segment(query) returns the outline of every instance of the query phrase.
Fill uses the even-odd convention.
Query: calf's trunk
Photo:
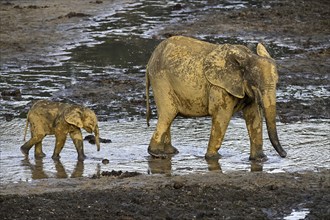
[[[95,143],[97,147],[97,151],[100,151],[100,142],[99,138],[100,140],[99,133],[99,129],[97,125],[94,131],[95,137]]]

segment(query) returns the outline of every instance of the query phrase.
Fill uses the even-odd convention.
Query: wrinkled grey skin
[[[27,157],[31,148],[35,145],[35,158],[41,158],[45,156],[42,150],[42,140],[47,135],[55,135],[56,141],[54,151],[52,157],[54,159],[60,159],[60,153],[63,148],[67,138],[68,133],[69,134],[76,148],[78,155],[78,160],[84,160],[86,156],[85,157],[83,146],[83,137],[80,129],[83,128],[89,133],[94,132],[98,152],[100,149],[98,121],[94,112],[87,108],[80,106],[57,102],[53,102],[42,100],[34,104],[28,113],[24,139],[25,141],[26,132],[29,124],[30,124],[31,136],[30,140],[29,140],[21,146],[21,152]]]
[[[161,42],[153,53],[148,63],[146,74],[147,114],[147,120],[148,126],[150,117],[149,86],[152,86],[155,101],[157,108],[158,120],[156,128],[149,145],[148,151],[152,156],[161,157],[178,153],[177,149],[171,145],[170,125],[178,114],[189,117],[212,116],[212,122],[211,133],[205,158],[210,159],[216,159],[220,158],[218,151],[222,143],[227,127],[232,116],[236,112],[242,110],[250,138],[250,160],[262,160],[266,159],[263,149],[262,122],[264,113],[269,137],[272,144],[281,157],[285,157],[286,153],[281,146],[278,138],[276,126],[276,87],[278,76],[275,63],[263,45],[258,43],[257,54],[252,53],[246,46],[225,44],[221,45],[212,44],[187,37],[175,36]]]

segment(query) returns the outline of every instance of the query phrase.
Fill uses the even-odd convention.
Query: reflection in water
[[[218,171],[222,172],[221,166],[220,164],[220,160],[216,159],[206,159],[208,166],[208,170],[211,171]],[[253,172],[258,172],[263,171],[263,166],[262,162],[252,161],[250,162],[251,166],[250,171]]]
[[[219,161],[221,160],[218,159],[206,159],[206,161],[208,165],[208,170],[211,171],[220,171],[221,173],[222,169],[221,171],[221,166]]]
[[[54,160],[56,172],[56,177],[59,178],[67,178],[68,176],[63,165],[59,159],[55,160]]]
[[[172,164],[172,157],[161,158],[157,158],[150,156],[148,156],[148,161],[149,169],[148,173],[155,174],[165,174],[169,175],[171,174]]]
[[[84,163],[85,162],[81,161],[78,160],[76,164],[75,168],[72,174],[71,173],[71,178],[75,178],[84,176],[83,175],[84,167]]]
[[[252,161],[251,162],[251,172],[258,172],[263,171],[263,166],[262,162]]]
[[[171,175],[172,171],[172,157],[161,158],[151,157],[153,156],[148,156],[148,164],[149,168],[148,173],[151,174],[162,174]],[[217,171],[222,172],[220,161],[222,159],[205,159],[207,163],[208,167],[208,171]],[[250,171],[253,172],[259,172],[263,171],[263,162],[251,161],[250,164],[251,164]]]
[[[172,171],[172,157],[162,158],[156,158],[148,155],[147,159],[149,168],[148,171],[149,174],[160,174],[171,175]],[[22,162],[22,167],[28,168],[31,172],[31,178],[35,180],[38,179],[45,179],[49,177],[44,170],[44,164],[43,159],[35,159],[35,164],[32,164],[29,159],[23,159]],[[68,178],[69,176],[62,163],[59,159],[57,160],[53,160],[54,162],[56,173],[56,178]],[[70,176],[70,178],[75,178],[82,177],[84,172],[84,162],[78,160],[75,166],[73,171]],[[220,160],[216,159],[206,159],[209,171],[217,171],[222,172],[221,166],[220,164]],[[251,172],[257,172],[263,170],[263,164],[260,162],[251,161]],[[96,171],[96,176],[100,176],[101,168],[100,164],[97,164]]]
[[[49,178],[49,177],[44,170],[44,164],[43,159],[35,159],[35,164],[33,165],[30,161],[30,160],[25,158],[22,162],[22,166],[27,168],[31,170],[31,178],[35,180],[38,179],[44,179]],[[54,160],[54,162],[56,173],[56,178],[68,178],[68,175],[61,161],[58,159],[59,160]],[[82,161],[77,161],[77,162],[73,171],[71,175],[71,178],[75,178],[84,176],[83,175],[84,167],[84,162]]]
[[[31,164],[29,159],[27,158],[26,158],[21,161],[22,162],[22,166],[27,168],[31,170],[31,178],[35,180],[36,179],[43,179],[48,178],[48,176],[44,171],[43,167],[43,163],[42,159],[35,159],[35,165]]]

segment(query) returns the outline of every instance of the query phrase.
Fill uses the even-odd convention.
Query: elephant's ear
[[[82,116],[82,112],[81,108],[73,106],[69,108],[64,113],[64,118],[67,123],[74,125],[80,128],[84,127],[83,126]]]
[[[271,58],[272,58],[266,49],[263,45],[264,44],[258,43],[257,48],[257,54],[262,57]]]
[[[244,81],[242,72],[244,64],[246,66],[247,55],[246,51],[242,50],[238,47],[226,44],[220,45],[214,50],[208,54],[204,61],[204,73],[206,78],[210,84],[221,87],[234,96],[239,98],[243,98],[245,94],[244,89]]]

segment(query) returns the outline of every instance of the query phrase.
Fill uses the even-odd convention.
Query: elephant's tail
[[[26,123],[26,124],[24,132],[24,139],[23,139],[25,143],[26,139],[26,135],[28,127],[29,121],[27,116]]]
[[[150,103],[149,96],[150,80],[149,82],[148,66],[146,72],[145,78],[146,76],[146,116],[147,124],[148,128],[150,125],[149,120],[150,122],[151,112]]]

